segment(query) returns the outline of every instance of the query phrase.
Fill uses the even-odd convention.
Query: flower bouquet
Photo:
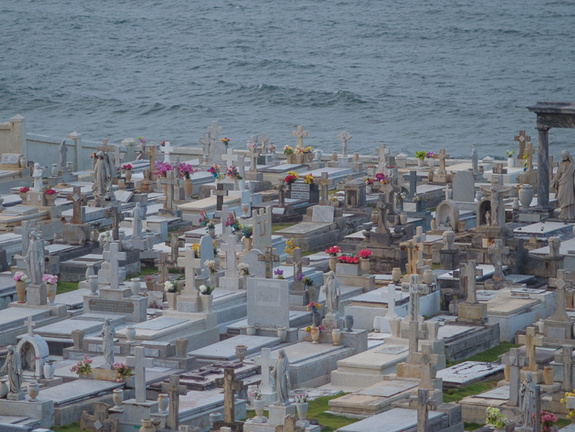
[[[308,175],[304,175],[303,183],[304,182],[306,184],[314,184],[315,180],[314,176],[311,174],[306,174]]]
[[[85,357],[76,364],[70,368],[70,371],[75,373],[80,376],[89,376],[92,372],[92,366],[91,368],[92,359],[90,359],[86,356],[83,356]]]
[[[249,225],[244,225],[241,230],[244,237],[247,238],[251,238],[253,234],[253,226]]]
[[[230,166],[226,171],[225,176],[235,180],[241,180],[242,178],[240,174],[239,173],[238,168],[234,166]]]
[[[171,281],[166,281],[164,284],[164,290],[168,293],[173,293],[177,292],[177,287],[175,282]]]
[[[221,178],[222,176],[220,173],[220,166],[216,164],[217,165],[214,165],[207,170],[210,173],[217,179]]]
[[[307,306],[307,310],[310,311],[314,312],[318,312],[321,306],[317,303],[312,301]]]
[[[339,247],[337,246],[333,246],[323,251],[326,253],[332,256],[336,256],[341,251]]]
[[[366,259],[373,255],[373,253],[368,249],[363,249],[359,251],[357,255],[360,257],[364,259]]]
[[[206,260],[204,263],[204,264],[210,273],[215,273],[217,272],[217,268],[216,261],[214,260]]]
[[[284,182],[289,185],[293,184],[295,181],[299,179],[299,175],[295,172],[293,171],[289,171],[287,176],[284,178]]]
[[[426,158],[429,159],[437,159],[438,156],[437,153],[431,152],[427,152],[426,154]]]
[[[296,403],[305,403],[308,401],[308,397],[309,397],[307,393],[298,393],[294,396],[295,402]]]
[[[200,248],[199,243],[193,243],[191,246],[191,248],[194,252],[194,258],[199,258],[200,256]]]
[[[294,150],[291,146],[287,145],[285,146],[284,147],[283,152],[285,155],[289,155],[294,154]]]
[[[173,166],[169,163],[159,162],[155,162],[154,165],[155,170],[157,170],[153,173],[159,176],[165,177],[167,176],[167,172],[173,170]]]
[[[356,255],[355,257],[350,255],[342,255],[337,257],[338,262],[348,264],[357,264],[359,263],[359,259]]]
[[[28,187],[22,187],[19,189],[19,193],[22,194],[24,194],[28,192],[29,190],[30,192],[30,188]]]
[[[29,279],[27,275],[23,272],[22,271],[18,271],[14,274],[13,279],[17,282],[27,282]]]
[[[112,365],[112,369],[116,371],[117,375],[116,376],[116,381],[119,382],[123,382],[125,377],[134,375],[133,374],[132,369],[124,363],[118,362],[117,362]]]
[[[250,275],[249,270],[249,265],[245,263],[239,263],[238,266],[238,274],[240,277],[244,276],[248,276]]]
[[[184,163],[181,163],[177,164],[177,169],[179,173],[180,176],[185,178],[186,179],[190,179],[190,177],[196,170],[189,164]]]
[[[225,223],[225,226],[230,227],[231,227],[234,232],[238,231],[238,230],[242,229],[242,225],[241,224],[234,215],[233,213],[229,213],[228,217]]]
[[[58,281],[58,275],[44,274],[43,278],[42,276],[42,281],[48,283],[46,284],[56,285]]]
[[[124,170],[132,170],[133,168],[134,167],[130,164],[125,164],[121,166],[121,169]]]
[[[201,295],[208,295],[212,294],[215,288],[209,285],[205,285],[203,284],[197,289]]]
[[[283,277],[284,271],[280,269],[276,269],[274,272],[274,275],[276,275],[277,279],[284,279],[284,275]]]
[[[227,146],[228,144],[229,146],[230,139],[226,137],[223,138],[219,140]]]
[[[505,428],[509,422],[506,416],[501,413],[499,408],[496,408],[491,406],[486,409],[487,416],[486,420],[486,424],[493,426],[496,428]]]
[[[45,190],[44,194],[47,195],[53,195],[58,193],[54,190],[55,189],[50,188],[49,188]]]
[[[415,153],[415,157],[418,159],[423,160],[426,158],[427,152],[423,151],[416,151]]]
[[[249,392],[248,396],[254,400],[261,400],[262,398],[262,394],[259,388],[260,387],[257,387],[255,388]]]

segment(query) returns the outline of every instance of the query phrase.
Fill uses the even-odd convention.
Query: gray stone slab
[[[114,194],[117,200],[123,203],[126,203],[130,201],[130,199],[134,196],[133,192],[125,190],[118,190],[114,192]]]
[[[358,422],[339,428],[338,432],[402,432],[408,429],[414,428],[417,424],[417,410],[398,408],[393,409]],[[429,411],[429,420],[435,419],[445,414],[435,411]]]
[[[147,330],[161,330],[183,323],[189,321],[185,319],[169,318],[165,317],[161,317],[157,318],[151,320],[133,325],[136,329]]]
[[[394,354],[394,355],[409,351],[408,350],[408,346],[400,345],[383,345],[383,346],[373,351],[376,353],[389,354]]]
[[[389,381],[384,381],[375,385],[366,388],[358,392],[358,394],[365,395],[384,397],[390,397],[418,386],[418,382],[395,380],[391,380]]]
[[[75,401],[93,397],[97,395],[111,393],[113,389],[123,386],[123,383],[117,383],[106,381],[83,379],[66,383],[60,385],[42,389],[41,395],[41,400],[53,400],[55,405],[60,405]]]
[[[466,171],[460,171],[455,174],[453,180],[453,200],[463,202],[473,202],[475,194],[475,181],[473,176],[470,172]]]
[[[507,385],[501,386],[475,396],[474,397],[489,399],[505,400],[509,400],[509,395],[510,387]]]
[[[247,303],[248,325],[254,325],[264,327],[289,327],[289,281],[285,280],[254,278],[248,278]]]
[[[332,223],[334,219],[334,207],[327,205],[328,206],[321,205],[317,205],[312,208],[312,222],[317,223]]]
[[[332,223],[301,222],[301,223],[277,231],[276,233],[283,235],[287,234],[304,235],[312,234],[316,231],[322,230],[330,226]]]
[[[451,383],[461,385],[478,380],[478,379],[499,373],[503,371],[504,366],[500,364],[485,362],[468,361],[437,371],[437,378],[442,378],[444,383]]]
[[[235,348],[236,345],[246,345],[248,348],[248,354],[259,353],[261,348],[273,346],[280,342],[279,338],[275,337],[257,336],[239,335],[188,353],[197,358],[205,358],[223,360],[229,360],[236,359]]]

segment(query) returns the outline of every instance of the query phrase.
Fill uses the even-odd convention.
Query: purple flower
[[[304,274],[303,273],[299,273],[296,277],[296,281],[298,281],[298,282],[303,280],[304,276]]]
[[[283,270],[279,269],[278,269],[274,271],[274,274],[277,276],[282,276],[284,274]]]

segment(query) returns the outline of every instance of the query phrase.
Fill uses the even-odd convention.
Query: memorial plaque
[[[272,279],[248,278],[248,286],[247,290],[248,298],[248,325],[255,325],[263,327],[289,327],[289,284],[288,280]]]
[[[301,183],[294,183],[291,185],[290,194],[290,198],[295,199],[309,200],[310,198],[310,186],[309,184]]]
[[[1,157],[1,164],[12,165],[18,165],[19,163],[20,158],[21,154],[17,154],[4,153]]]
[[[97,311],[117,313],[130,314],[134,313],[134,305],[131,303],[99,299],[89,299],[89,306],[91,311]]]

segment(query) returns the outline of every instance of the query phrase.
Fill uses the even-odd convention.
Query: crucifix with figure
[[[307,131],[304,131],[302,125],[298,125],[296,129],[297,130],[292,131],[292,135],[297,138],[297,141],[296,148],[303,149],[303,139],[308,136],[308,135]]]
[[[120,252],[120,247],[119,243],[114,241],[109,244],[109,249],[103,252],[103,256],[105,260],[109,262],[110,280],[110,287],[113,289],[117,289],[119,285],[119,277],[120,267],[119,265],[120,261],[128,259],[125,252]]]
[[[224,389],[224,421],[228,424],[234,423],[235,419],[235,399],[234,392],[240,392],[243,388],[243,381],[235,380],[235,372],[233,368],[224,368],[224,378],[216,378],[216,386]]]
[[[265,262],[265,278],[269,279],[273,279],[273,262],[280,262],[279,255],[273,253],[273,247],[266,247],[266,253],[258,256],[258,260]]]
[[[147,368],[153,367],[153,358],[145,358],[145,348],[141,346],[134,347],[135,354],[126,358],[128,367],[129,366],[134,369],[135,379],[135,396],[136,402],[143,403],[141,402],[146,402],[146,376],[145,372]]]
[[[409,277],[409,313],[407,317],[406,316],[406,321],[419,321],[421,317],[419,313],[419,300],[421,295],[429,294],[429,287],[425,284],[420,284],[420,276],[417,274],[410,274]]]
[[[347,147],[349,142],[352,138],[352,135],[350,134],[345,130],[342,130],[337,136],[338,140],[342,143],[342,155],[343,157],[347,157]]]
[[[514,141],[515,141],[519,143],[519,149],[517,159],[521,160],[522,159],[524,158],[524,155],[526,143],[531,141],[531,137],[526,135],[525,134],[525,130],[520,130],[518,135],[514,136]]]
[[[180,380],[179,375],[170,375],[168,383],[161,383],[161,391],[168,394],[169,398],[169,412],[167,422],[168,428],[175,431],[178,430],[179,420],[179,395],[187,395],[187,387],[179,384]]]

